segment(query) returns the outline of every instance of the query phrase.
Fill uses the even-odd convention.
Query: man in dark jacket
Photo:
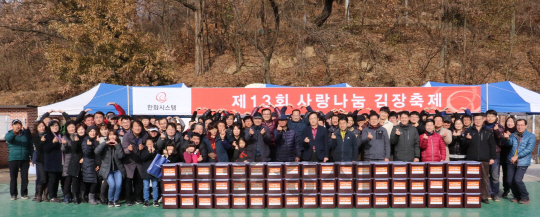
[[[382,126],[380,124],[379,119],[379,115],[375,113],[371,113],[369,117],[369,122],[368,126],[363,129],[362,136],[362,144],[364,147],[364,161],[389,161],[390,157],[391,150],[389,138],[387,130]]]
[[[489,204],[489,190],[490,186],[489,181],[489,173],[490,165],[494,163],[494,159],[496,158],[496,146],[495,139],[493,134],[487,127],[483,125],[484,119],[483,114],[475,114],[473,120],[474,118],[474,126],[465,132],[466,135],[462,144],[468,147],[467,156],[466,160],[476,161],[480,161],[482,164],[482,175],[481,192],[482,202]]]
[[[319,119],[318,114],[314,112],[309,114],[307,117],[311,126],[304,128],[302,134],[304,138],[303,141],[304,150],[302,154],[302,161],[321,162],[327,162],[329,155],[329,144],[328,132],[326,128],[318,124]]]
[[[391,133],[390,141],[395,154],[394,155],[394,160],[396,161],[415,162],[419,162],[421,152],[420,151],[418,130],[413,126],[409,122],[409,113],[405,111],[401,112],[400,119],[401,123],[394,127]]]
[[[8,149],[8,156],[10,176],[10,188],[11,200],[16,200],[17,196],[17,178],[20,169],[21,177],[21,198],[28,199],[28,192],[27,188],[28,184],[28,170],[29,170],[31,155],[32,157],[33,147],[31,141],[31,134],[28,128],[23,129],[21,120],[16,119],[12,121],[12,129],[5,136],[5,140],[7,141]]]
[[[329,147],[334,150],[333,154],[333,158],[335,162],[346,162],[355,161],[358,157],[358,149],[357,136],[354,132],[347,129],[348,121],[346,117],[340,117],[338,121],[339,130],[333,133],[332,133]]]
[[[510,150],[504,144],[504,136],[505,130],[503,126],[497,121],[497,112],[494,110],[488,110],[486,113],[486,120],[484,123],[485,126],[492,131],[496,142],[496,156],[493,163],[490,167],[490,191],[492,199],[496,202],[500,201],[499,196],[500,186],[499,182],[500,170],[501,164],[503,167],[503,179],[504,194],[507,196],[509,192],[510,188],[506,181],[507,180],[506,173],[506,162],[505,160],[508,155]]]
[[[247,142],[247,152],[249,162],[270,162],[270,152],[271,136],[271,132],[268,127],[262,125],[263,120],[262,119],[262,113],[256,112],[253,118],[254,126],[245,129],[245,138]]]
[[[274,131],[273,130],[274,137],[276,144],[276,162],[299,162],[301,155],[300,137],[296,131],[288,128],[288,119],[287,115],[283,114],[278,118],[278,125]]]

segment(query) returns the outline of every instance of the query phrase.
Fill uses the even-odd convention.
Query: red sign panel
[[[419,111],[427,107],[434,107],[440,110],[446,107],[452,110],[458,110],[463,107],[469,108],[473,112],[480,112],[481,106],[481,91],[480,86],[468,86],[466,87],[394,87],[352,88],[192,88],[192,111],[201,106],[212,109],[220,109],[235,110],[241,113],[251,112],[255,106],[272,104],[278,107],[290,104],[296,107],[306,104],[311,106],[315,110],[327,112],[335,108],[350,111],[360,108],[370,108],[377,111],[379,107],[387,106],[391,109],[398,110]],[[290,108],[287,113],[291,112]]]

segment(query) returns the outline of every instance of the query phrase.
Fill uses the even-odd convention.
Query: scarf
[[[429,136],[432,136],[435,132],[436,131],[431,132],[431,133],[427,131],[426,130],[426,134]]]

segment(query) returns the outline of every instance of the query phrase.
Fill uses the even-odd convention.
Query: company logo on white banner
[[[133,115],[187,115],[191,114],[191,88],[160,88],[138,87],[133,87]]]

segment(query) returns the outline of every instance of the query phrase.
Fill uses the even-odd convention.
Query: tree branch
[[[315,20],[316,21],[314,21],[317,26],[318,27],[322,26],[327,19],[328,19],[332,12],[332,7],[334,0],[324,0],[324,6],[323,10]]]
[[[198,9],[195,5],[188,3],[187,0],[174,0],[180,3],[186,7],[193,11],[197,11]]]

